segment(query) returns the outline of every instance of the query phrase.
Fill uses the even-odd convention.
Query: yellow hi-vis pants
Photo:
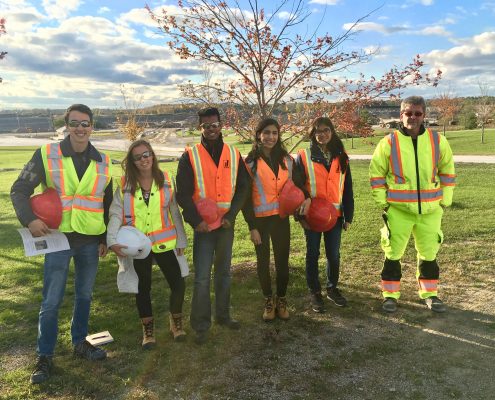
[[[400,262],[412,233],[414,237],[418,263],[416,277],[418,281],[420,298],[437,296],[438,277],[439,273],[436,261],[436,256],[443,240],[443,234],[441,230],[441,222],[444,210],[440,207],[432,213],[426,214],[413,214],[392,205],[384,215],[385,224],[381,231],[381,245],[386,257],[382,274],[382,291],[383,297],[390,297],[398,299],[400,295],[400,289],[401,267]]]

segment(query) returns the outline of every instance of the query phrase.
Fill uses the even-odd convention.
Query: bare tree
[[[374,98],[408,86],[428,82],[435,85],[440,77],[440,71],[433,79],[421,73],[423,64],[418,55],[410,64],[403,68],[394,67],[381,78],[370,77],[367,81],[362,75],[356,80],[335,78],[337,74],[343,75],[348,69],[368,61],[373,54],[363,51],[343,51],[344,45],[357,33],[356,26],[371,14],[358,19],[349,29],[339,36],[333,37],[327,33],[318,37],[320,25],[329,21],[322,19],[319,25],[304,36],[294,31],[306,22],[310,14],[303,0],[282,0],[268,13],[261,7],[258,0],[249,0],[244,10],[238,0],[179,0],[177,4],[180,12],[173,14],[165,9],[155,13],[148,5],[148,11],[166,38],[169,47],[182,59],[192,59],[213,64],[222,76],[222,82],[211,80],[198,85],[190,83],[188,93],[199,94],[203,88],[214,91],[219,103],[231,105],[228,115],[232,120],[231,124],[243,138],[252,133],[252,122],[271,115],[288,103],[303,102],[327,115],[331,114],[338,118],[337,108],[326,101],[332,96],[344,98],[345,110],[352,108],[352,113],[344,112],[339,115],[355,115],[360,106]],[[305,123],[310,110],[297,118],[292,118],[292,133]],[[287,11],[288,18],[281,24],[276,18],[281,11]]]
[[[476,111],[476,115],[478,124],[481,128],[481,143],[484,144],[484,133],[486,125],[493,116],[495,110],[495,106],[490,100],[488,86],[486,83],[478,82],[480,92],[480,96],[475,107]]]
[[[133,141],[144,131],[144,126],[140,122],[138,116],[138,111],[142,104],[143,99],[141,94],[132,89],[127,88],[123,83],[120,87],[121,94],[124,104],[124,118],[122,118],[122,130],[128,140]]]
[[[435,98],[430,101],[431,106],[435,108],[439,115],[439,120],[443,126],[443,133],[446,137],[446,127],[454,118],[460,111],[462,107],[462,101],[454,93],[451,88],[450,88],[445,91],[441,93]]]

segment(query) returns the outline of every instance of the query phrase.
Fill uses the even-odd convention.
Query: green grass
[[[168,290],[157,268],[153,273],[154,313],[157,319],[158,347],[145,353],[140,348],[141,331],[133,296],[117,292],[116,279],[117,266],[115,256],[111,254],[101,261],[95,289],[90,325],[91,333],[109,329],[116,341],[106,346],[110,359],[100,363],[81,361],[72,358],[69,332],[73,297],[73,276],[69,280],[60,314],[60,333],[56,351],[54,375],[47,384],[32,387],[28,382],[33,360],[42,283],[42,257],[24,257],[20,237],[14,230],[19,226],[9,199],[10,186],[20,171],[0,171],[0,399],[220,399],[297,398],[314,399],[332,397],[344,399],[384,398],[384,388],[395,387],[394,398],[467,398],[490,399],[495,388],[485,371],[492,367],[495,350],[495,319],[493,270],[495,255],[495,164],[461,164],[457,166],[458,182],[453,207],[445,212],[443,227],[446,240],[439,253],[442,298],[451,306],[451,312],[441,318],[430,314],[416,301],[415,252],[412,242],[408,247],[403,262],[403,300],[399,313],[391,318],[380,313],[379,277],[383,256],[379,246],[380,211],[372,204],[367,174],[368,162],[352,162],[356,207],[355,220],[349,232],[343,234],[341,287],[349,299],[350,307],[338,310],[327,303],[328,313],[317,316],[308,309],[304,268],[304,236],[299,226],[292,222],[289,295],[291,321],[268,324],[261,322],[262,298],[256,274],[254,250],[242,215],[237,218],[232,271],[233,276],[232,295],[233,315],[243,323],[240,332],[231,332],[213,325],[209,342],[201,347],[193,344],[191,328],[186,322],[187,342],[174,344],[167,332]],[[0,149],[0,170],[14,165],[19,169],[28,161],[33,149]],[[189,316],[193,281],[191,276],[186,281],[185,315]],[[449,333],[449,338],[428,334],[423,328]],[[192,230],[186,227],[190,241],[186,254],[191,263]],[[163,167],[174,172],[177,163],[166,163]],[[469,341],[455,341],[456,337]]]

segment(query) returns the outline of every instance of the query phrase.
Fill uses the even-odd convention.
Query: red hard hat
[[[209,226],[219,219],[218,207],[215,201],[209,198],[199,198],[195,203],[197,210],[201,217]]]
[[[294,213],[298,207],[302,204],[305,199],[304,194],[301,189],[298,188],[291,179],[288,179],[284,185],[280,193],[279,198],[279,214],[281,218],[285,218],[285,217]]]
[[[337,211],[333,205],[326,199],[317,197],[312,199],[310,207],[306,216],[306,220],[310,226],[311,230],[318,232],[324,232],[329,230],[333,228],[337,221],[338,217]]]
[[[31,197],[30,202],[33,213],[51,229],[58,229],[62,220],[62,203],[57,191],[53,188],[47,188],[43,193]]]

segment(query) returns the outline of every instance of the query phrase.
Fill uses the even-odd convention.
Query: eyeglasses
[[[423,112],[417,111],[413,113],[414,112],[409,111],[406,111],[402,112],[402,114],[408,117],[410,117],[414,115],[415,117],[419,117],[423,116]]]
[[[316,129],[315,132],[315,134],[326,134],[331,133],[331,129],[328,127],[326,128],[320,129]]]
[[[80,126],[81,126],[84,128],[88,128],[91,126],[91,122],[87,120],[80,121],[74,120],[72,120],[68,122],[68,126],[72,128],[76,128]]]
[[[133,154],[132,157],[133,161],[139,161],[143,158],[147,159],[148,158],[154,155],[152,151],[146,151],[140,154]]]
[[[212,129],[210,128],[216,129],[220,127],[220,122],[216,122],[212,123],[204,123],[200,124],[200,127],[205,130]]]

